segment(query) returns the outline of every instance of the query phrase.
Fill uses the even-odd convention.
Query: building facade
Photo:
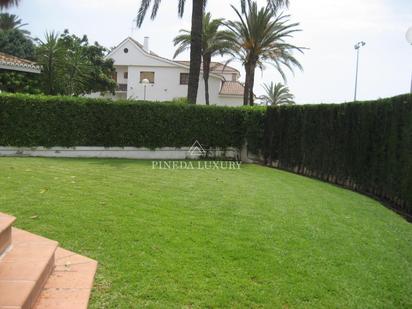
[[[115,95],[103,94],[92,94],[93,97],[98,97],[102,95],[116,99],[128,99],[158,101],[170,101],[181,98],[185,98],[187,94],[189,71],[189,61],[175,61],[164,58],[149,50],[149,39],[145,37],[144,45],[129,37],[112,50],[107,57],[113,59],[116,72],[113,78],[117,81],[117,89]],[[211,105],[234,106],[238,106],[242,105],[243,91],[243,86],[239,81],[240,74],[238,70],[220,63],[213,62],[211,65],[211,71],[209,79],[209,93]],[[205,90],[203,78],[203,74],[201,73],[199,84],[197,104],[205,104]]]

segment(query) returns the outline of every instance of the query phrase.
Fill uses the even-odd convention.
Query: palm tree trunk
[[[252,107],[254,104],[254,93],[253,88],[254,90],[254,84],[255,74],[256,64],[254,63],[253,62],[250,66],[250,73],[249,90],[249,103]]]
[[[191,35],[190,62],[190,66],[188,86],[188,94],[187,96],[189,103],[196,104],[198,89],[201,64],[202,42],[202,25],[204,5],[204,0],[193,0],[192,18]]]
[[[209,81],[210,70],[211,56],[209,55],[204,55],[203,58],[203,74],[205,86],[205,99],[206,105],[208,105],[210,104],[209,99],[209,85],[208,81]]]
[[[245,63],[245,75],[246,73],[245,79],[244,90],[243,101],[243,105],[249,105],[249,96],[250,90],[249,92],[250,86],[250,65],[249,63]]]

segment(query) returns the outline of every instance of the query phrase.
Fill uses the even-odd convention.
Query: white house
[[[143,45],[132,38],[128,37],[115,48],[110,53],[107,57],[112,58],[114,62],[116,73],[114,77],[118,85],[115,95],[110,97],[117,99],[131,99],[157,101],[169,101],[187,96],[189,65],[189,61],[175,61],[164,58],[149,50],[149,38],[145,37]],[[225,66],[220,63],[213,62],[211,66],[211,72],[209,80],[209,86],[210,104],[230,106],[238,106],[242,105],[243,89],[243,85],[238,81],[240,76],[239,71],[229,66]],[[201,74],[199,84],[197,104],[205,104],[205,90],[202,72]],[[141,81],[146,79],[150,82],[147,84]],[[101,94],[92,94],[93,97],[97,97]]]

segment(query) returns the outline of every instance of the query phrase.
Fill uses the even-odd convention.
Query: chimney
[[[144,49],[146,52],[150,52],[149,45],[149,37],[145,36],[147,37],[144,37]]]

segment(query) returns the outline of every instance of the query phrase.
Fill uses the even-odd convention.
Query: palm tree
[[[253,105],[254,96],[253,89],[254,85],[255,71],[257,67],[263,70],[265,62],[271,63],[280,74],[285,81],[287,79],[283,70],[284,66],[293,72],[293,67],[302,68],[299,62],[293,55],[294,51],[302,52],[302,48],[297,47],[291,44],[285,42],[285,39],[290,38],[294,32],[299,31],[296,27],[300,24],[296,23],[289,24],[289,15],[284,15],[270,5],[267,5],[259,9],[255,1],[248,0],[248,11],[243,14],[233,6],[232,7],[239,18],[237,21],[230,21],[226,23],[227,27],[234,33],[234,39],[230,39],[233,45],[233,55],[243,62],[246,75],[244,89],[244,105]]]
[[[19,4],[20,0],[0,0],[0,9],[12,7],[10,6],[17,6]]]
[[[21,29],[23,27],[29,24],[25,23],[23,24],[21,19],[16,15],[7,13],[0,13],[0,31],[18,30],[22,32],[25,35],[30,35],[30,31]]]
[[[198,89],[201,64],[202,38],[202,25],[204,9],[207,0],[192,0],[191,36],[190,60],[190,64],[188,88],[187,102],[195,104],[197,99],[197,95]],[[140,27],[152,2],[153,2],[151,17],[153,20],[156,16],[161,0],[141,0],[141,5],[137,17],[137,26]],[[183,16],[186,0],[178,0],[178,14],[181,18]]]
[[[208,83],[210,72],[210,68],[212,57],[219,53],[222,57],[225,53],[229,53],[231,49],[231,43],[227,39],[227,37],[233,34],[230,31],[218,30],[223,24],[224,19],[212,19],[211,13],[206,13],[203,18],[202,47],[203,75],[205,86],[205,97],[206,105],[209,105],[209,83]],[[191,33],[187,30],[180,30],[180,34],[174,38],[174,45],[178,47],[174,55],[175,58],[190,47],[191,39]]]
[[[37,56],[38,62],[42,67],[42,81],[44,85],[45,93],[50,95],[54,95],[59,93],[61,87],[60,83],[61,77],[61,72],[64,60],[64,50],[59,42],[59,35],[54,32],[46,33],[45,42],[39,40],[40,44],[37,51]]]
[[[267,0],[268,5],[273,9],[276,10],[284,6],[288,7],[289,5],[289,0]],[[246,11],[246,7],[248,3],[247,0],[241,0],[241,8],[243,13],[247,12]]]
[[[270,105],[274,106],[279,105],[290,105],[295,104],[294,99],[294,95],[290,93],[290,91],[288,87],[280,83],[276,83],[271,82],[270,84],[264,84],[265,95],[261,96],[260,98],[264,101],[266,105]]]

